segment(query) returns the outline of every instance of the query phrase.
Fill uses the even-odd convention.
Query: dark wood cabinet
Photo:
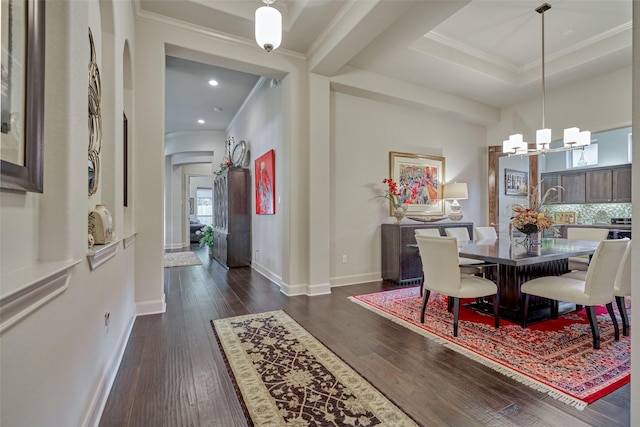
[[[541,181],[539,185],[541,189],[540,193],[540,197],[543,197],[550,188],[560,186],[561,184],[561,177],[560,173],[545,173],[541,175]],[[545,201],[545,204],[557,204],[561,203],[562,197],[562,190],[558,191],[551,192]]]
[[[383,224],[381,234],[381,272],[383,280],[392,282],[403,285],[419,285],[422,277],[422,265],[417,247],[408,247],[408,245],[416,243],[415,234],[415,229],[434,228],[439,230],[440,235],[446,235],[444,230],[449,227],[466,227],[470,236],[473,236],[473,223],[467,222],[448,222],[439,224]]]
[[[250,247],[251,235],[250,227],[251,223],[250,182],[249,169],[231,167],[222,172],[214,181],[213,194],[213,234],[214,238],[212,252],[215,259],[227,268],[246,266],[250,265],[251,259],[251,251]]]
[[[612,169],[597,169],[586,172],[586,203],[593,203],[612,202]]]
[[[632,165],[625,165],[625,166],[614,168],[612,170],[612,201],[620,203],[625,202],[631,202],[632,196]]]
[[[562,186],[559,197],[550,197],[544,204],[573,203],[577,204],[590,203],[631,202],[632,165],[583,169],[579,171],[550,172],[541,174],[541,196],[548,188],[558,185]]]
[[[561,199],[562,203],[576,204],[585,203],[586,199],[585,188],[586,184],[585,181],[586,179],[585,172],[581,171],[582,172],[562,173],[561,178],[561,186],[565,189],[560,191],[562,192]]]

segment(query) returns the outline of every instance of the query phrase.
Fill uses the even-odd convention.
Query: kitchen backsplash
[[[631,218],[632,214],[632,203],[600,203],[598,204],[562,204],[546,205],[542,208],[548,210],[554,217],[556,212],[575,212],[575,219],[576,223],[588,224],[601,223],[610,224],[611,218]]]

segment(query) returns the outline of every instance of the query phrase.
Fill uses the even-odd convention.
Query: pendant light
[[[554,149],[549,148],[549,144],[551,143],[552,133],[551,129],[545,127],[546,88],[545,81],[545,40],[544,13],[551,9],[551,5],[545,3],[535,9],[541,16],[542,30],[542,59],[541,63],[542,81],[542,128],[536,131],[536,148],[532,150],[528,149],[529,144],[523,140],[523,134],[516,134],[510,135],[508,140],[503,141],[503,152],[512,155],[533,155],[542,154],[550,152],[567,151],[579,148],[583,148],[591,144],[591,133],[588,131],[581,131],[576,127],[564,129],[564,142],[563,147]]]
[[[281,43],[282,33],[282,17],[279,11],[275,8],[270,6],[276,1],[274,0],[261,0],[267,5],[258,8],[255,13],[255,38],[258,45],[266,51],[269,52],[279,47]]]

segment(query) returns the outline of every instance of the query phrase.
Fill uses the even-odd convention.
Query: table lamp
[[[461,211],[461,207],[458,201],[460,199],[468,199],[468,193],[467,184],[463,182],[454,182],[452,183],[445,184],[444,189],[444,198],[448,200],[453,200],[451,206],[451,210],[448,216],[450,220],[455,221],[459,221],[464,217]]]

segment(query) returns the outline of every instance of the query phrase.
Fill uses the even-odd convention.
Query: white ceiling
[[[443,0],[277,0],[274,6],[283,12],[283,41],[279,50],[288,50],[303,55],[314,73],[330,76],[338,75],[345,66],[355,67],[498,107],[503,107],[541,94],[541,15],[534,10],[542,4],[543,0]],[[552,7],[545,15],[545,70],[547,90],[622,67],[631,65],[632,0],[547,0]],[[169,57],[167,64],[167,133],[203,129],[194,121],[199,117],[210,118],[206,129],[223,130],[257,80],[257,76]],[[137,13],[151,19],[176,20],[228,37],[253,43],[253,23],[255,10],[263,4],[258,0],[135,0]],[[202,87],[211,75],[219,76],[220,86],[212,89]],[[214,106],[223,107],[223,113],[210,114]]]

